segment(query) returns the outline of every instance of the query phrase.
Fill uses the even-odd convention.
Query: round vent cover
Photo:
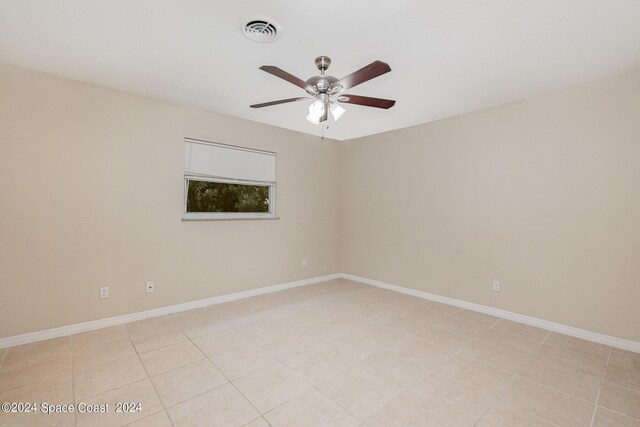
[[[260,16],[254,16],[244,20],[241,24],[241,29],[244,35],[251,40],[257,42],[264,43],[273,42],[279,38],[281,30],[281,26],[274,21],[268,18]]]

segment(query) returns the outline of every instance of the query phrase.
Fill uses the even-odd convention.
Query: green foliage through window
[[[187,197],[187,212],[239,212],[262,213],[269,212],[269,186],[246,185],[201,181],[188,180]]]

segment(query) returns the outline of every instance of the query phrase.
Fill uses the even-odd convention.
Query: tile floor
[[[333,281],[51,340],[0,350],[0,402],[38,402],[38,412],[25,414],[0,412],[0,426],[194,426],[471,426],[581,426],[640,427],[640,355],[493,317],[344,280]],[[52,405],[75,405],[84,412],[42,414],[42,401]],[[134,403],[131,412],[115,412],[117,402]],[[110,412],[100,413],[108,403]]]

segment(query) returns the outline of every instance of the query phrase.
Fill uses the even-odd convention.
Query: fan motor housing
[[[330,85],[338,81],[336,77],[325,75],[321,76],[315,76],[310,78],[305,82],[310,85],[317,87],[318,91],[322,93],[326,92]]]

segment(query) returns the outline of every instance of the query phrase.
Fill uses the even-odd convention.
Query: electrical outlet
[[[493,291],[498,292],[502,291],[501,290],[501,285],[499,281],[493,281]]]
[[[109,287],[100,287],[99,293],[99,297],[100,299],[104,299],[109,298]]]
[[[145,291],[146,293],[150,293],[154,292],[154,282],[150,281],[145,283]]]
[[[303,267],[307,267],[308,266],[308,262],[306,258],[305,257],[302,261],[302,265]]]

